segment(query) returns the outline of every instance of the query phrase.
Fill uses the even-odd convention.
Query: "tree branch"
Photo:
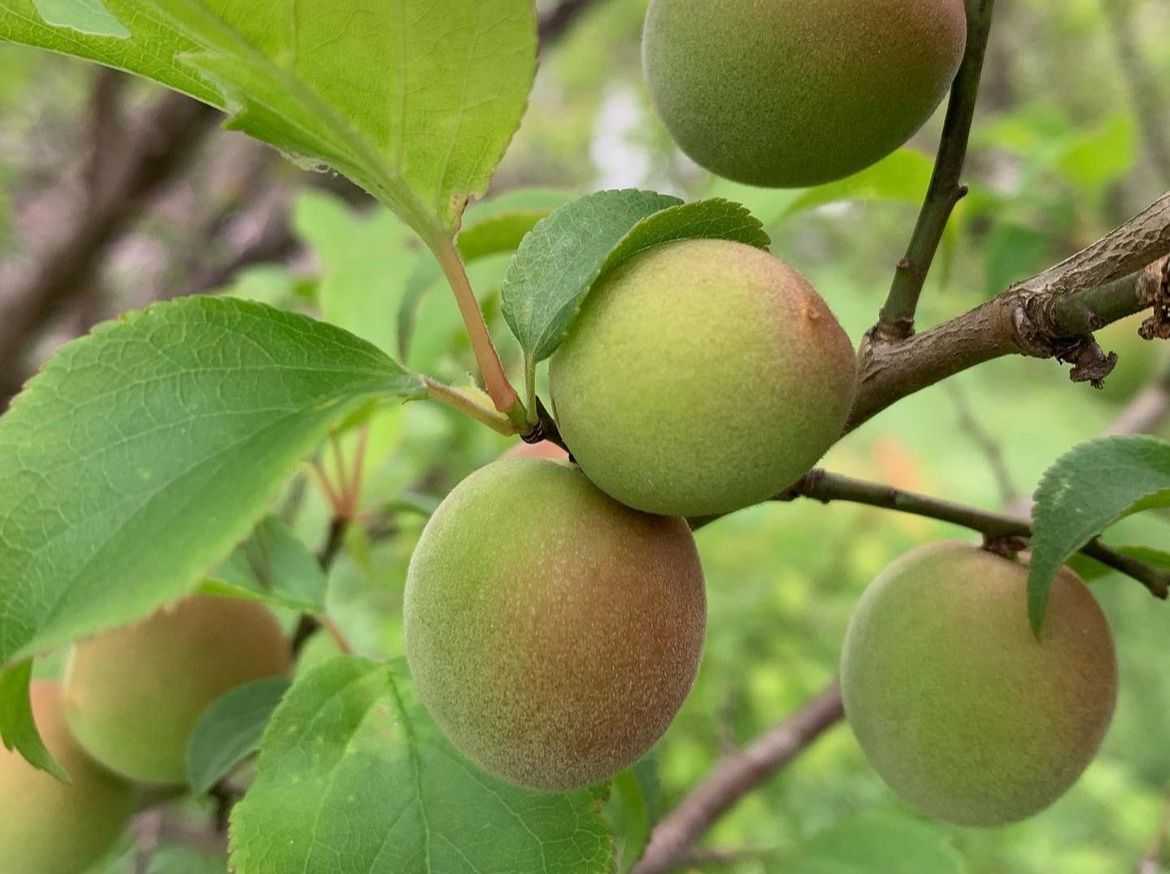
[[[555,42],[565,35],[582,14],[592,6],[596,5],[596,0],[562,0],[559,4],[540,18],[538,32],[542,48]]]
[[[888,509],[950,523],[982,533],[988,540],[1009,537],[1030,538],[1033,533],[1032,525],[1020,517],[989,512],[954,502],[902,490],[889,486],[855,479],[815,468],[774,500],[789,502],[805,497],[827,504],[837,500]],[[1095,538],[1085,545],[1080,552],[1140,582],[1158,599],[1170,598],[1170,575],[1111,549]]]
[[[863,342],[859,355],[860,387],[846,430],[853,430],[900,399],[976,365],[1008,354],[1058,358],[1076,363],[1073,380],[1099,381],[1113,365],[1095,343],[1086,342],[1085,334],[1151,306],[1165,281],[1166,256],[1170,255],[1170,192],[1133,219],[1067,260],[1029,280],[1016,285],[991,300],[939,326],[896,343]]]
[[[871,331],[872,343],[895,343],[912,335],[917,304],[933,261],[955,206],[967,194],[967,188],[959,183],[965,162],[994,10],[994,0],[967,0],[967,41],[964,59],[953,84],[939,150],[929,187],[905,257],[900,261],[878,323]]]
[[[118,143],[105,145],[102,152],[109,157],[108,165],[90,170],[95,196],[85,209],[78,210],[60,240],[41,256],[21,286],[10,295],[0,327],[0,360],[9,364],[0,377],[0,405],[18,392],[27,374],[20,366],[29,345],[69,301],[88,292],[104,252],[137,217],[151,198],[186,165],[186,161],[220,116],[216,110],[176,93],[168,93],[135,123],[125,127]]]
[[[691,848],[708,829],[747,794],[774,775],[843,718],[843,708],[839,688],[834,684],[806,704],[788,719],[774,727],[741,751],[722,760],[711,773],[687,795],[679,805],[658,823],[643,857],[631,874],[661,874],[686,862]]]

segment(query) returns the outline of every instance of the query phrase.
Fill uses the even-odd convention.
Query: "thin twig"
[[[1164,804],[1162,813],[1156,830],[1148,846],[1137,864],[1137,874],[1161,874],[1164,870],[1163,863],[1166,853],[1168,836],[1170,838],[1170,796],[1168,796]]]
[[[877,507],[947,522],[981,533],[988,539],[1007,537],[1031,538],[1033,531],[1031,524],[1020,517],[985,511],[954,502],[906,491],[891,486],[859,480],[816,468],[775,499],[781,501],[791,501],[806,497],[827,504],[837,500]],[[1140,582],[1158,599],[1170,598],[1170,574],[1115,551],[1094,538],[1082,548],[1080,552]]]
[[[843,707],[839,688],[834,683],[785,721],[774,727],[741,751],[723,759],[703,781],[690,791],[680,804],[658,823],[642,859],[633,870],[633,874],[660,874],[685,863],[694,844],[715,822],[755,788],[773,776],[843,718]]]
[[[939,150],[928,190],[906,254],[899,263],[878,323],[870,332],[871,341],[877,343],[896,343],[912,334],[918,301],[948,223],[955,207],[968,191],[960,180],[965,162],[993,16],[994,0],[967,0],[968,35],[964,59],[953,84]]]
[[[1170,363],[1164,365],[1160,373],[1148,383],[1105,430],[1103,436],[1150,434],[1157,431],[1170,420]]]
[[[335,515],[331,522],[326,541],[317,556],[319,567],[327,576],[341,552],[350,523],[349,517],[345,515]],[[323,627],[327,627],[339,642],[344,650],[349,648],[337,627],[327,623],[325,619],[312,613],[302,613],[291,639],[291,648],[294,658],[300,654],[307,643]]]

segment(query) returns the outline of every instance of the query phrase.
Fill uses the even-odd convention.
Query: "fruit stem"
[[[527,427],[518,427],[511,416],[502,413],[476,398],[471,392],[461,391],[426,376],[422,378],[427,390],[428,397],[466,414],[503,435],[513,436]]]
[[[527,423],[527,414],[517,393],[508,380],[467,275],[465,265],[451,237],[444,237],[431,242],[431,247],[454,293],[459,310],[468,333],[471,345],[487,391],[496,409],[513,422],[522,425]]]
[[[875,342],[896,342],[912,335],[917,304],[947,225],[955,207],[968,191],[960,179],[965,162],[992,21],[995,0],[967,0],[968,37],[964,58],[953,84],[940,145],[929,187],[905,256],[899,263],[886,301],[880,312],[879,323],[869,332]]]
[[[525,352],[525,379],[526,393],[527,425],[530,429],[536,427],[540,420],[536,394],[536,360],[532,354]]]

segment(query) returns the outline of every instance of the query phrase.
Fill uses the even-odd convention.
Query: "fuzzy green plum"
[[[0,861],[0,870],[7,874],[81,874],[99,860],[114,844],[132,814],[137,794],[133,786],[99,767],[83,752],[70,735],[63,717],[60,686],[55,682],[35,681],[30,688],[33,716],[45,745],[71,778],[67,784],[27,763],[19,753],[0,748]]]
[[[849,339],[821,297],[797,271],[765,251],[733,241],[698,239],[663,244],[626,261],[593,289],[550,365],[551,396],[560,433],[587,476],[607,494],[638,510],[666,515],[700,516],[727,513],[764,500],[787,487],[811,468],[842,434],[855,392],[857,362]]]
[[[654,105],[679,146],[694,161],[717,174],[739,182],[770,187],[805,187],[843,178],[871,165],[903,145],[930,117],[948,91],[961,62],[968,36],[964,0],[651,0],[642,37],[644,72]]]
[[[507,458],[476,471],[453,490],[426,525],[409,565],[403,612],[406,656],[420,697],[443,732],[464,755],[487,772],[512,783],[541,790],[564,791],[603,781],[640,758],[665,731],[692,686],[705,634],[706,605],[702,571],[692,535],[684,520],[638,513],[599,492],[578,469],[566,463],[534,458]]]
[[[1027,613],[1027,567],[1017,562],[962,543],[942,543],[916,549],[891,565],[865,592],[851,621],[843,649],[841,680],[846,716],[871,765],[899,795],[924,814],[964,826],[998,826],[1026,819],[1046,808],[1070,788],[1093,759],[1110,723],[1117,695],[1117,662],[1108,622],[1086,585],[1067,568],[1057,575],[1039,640],[1032,632]]]
[[[79,743],[94,759],[116,773],[146,784],[181,784],[187,781],[186,749],[192,732],[203,711],[225,692],[248,682],[289,672],[291,659],[288,638],[272,613],[256,601],[197,594],[157,612],[141,622],[76,644],[69,657],[64,680],[65,711],[69,726]]]

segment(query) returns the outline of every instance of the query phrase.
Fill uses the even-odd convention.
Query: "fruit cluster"
[[[37,680],[31,686],[32,713],[47,748],[70,777],[69,784],[31,766],[19,753],[0,749],[0,785],[5,789],[0,805],[0,871],[13,874],[82,874],[113,846],[136,807],[141,789],[180,786],[188,782],[187,745],[199,717],[210,704],[229,690],[248,682],[289,672],[290,644],[273,614],[257,602],[197,594],[136,624],[78,643],[70,653],[63,681]]]
[[[472,475],[450,494],[422,534],[409,570],[404,608],[406,653],[421,697],[453,743],[484,770],[523,786],[561,791],[603,781],[645,754],[676,715],[697,671],[705,625],[705,583],[687,520],[726,514],[776,495],[799,479],[843,435],[858,377],[852,344],[824,302],[799,272],[767,253],[739,243],[702,239],[661,244],[626,261],[593,288],[550,365],[550,388],[558,429],[573,457],[504,459]],[[1114,710],[1117,668],[1108,624],[1086,586],[1067,569],[1058,577],[1043,634],[1037,639],[1027,622],[1025,565],[963,544],[938,544],[907,555],[873,583],[857,609],[845,642],[841,678],[847,717],[873,766],[903,798],[928,814],[964,825],[998,825],[1031,816],[1067,790],[1093,758]],[[859,171],[901,146],[935,111],[960,66],[967,34],[963,0],[894,0],[830,3],[813,0],[652,0],[644,32],[644,67],[655,105],[683,150],[702,166],[737,181],[772,186],[816,185]]]

